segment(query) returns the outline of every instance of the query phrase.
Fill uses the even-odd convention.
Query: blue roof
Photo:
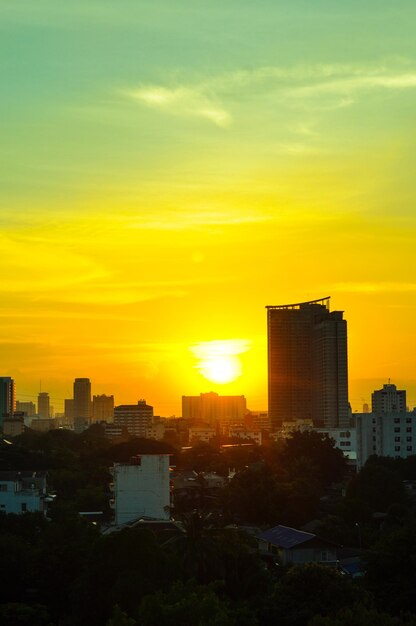
[[[277,547],[280,547],[285,549],[289,549],[298,545],[314,539],[316,535],[289,527],[279,525],[275,527],[264,531],[259,537],[260,540],[266,541]]]

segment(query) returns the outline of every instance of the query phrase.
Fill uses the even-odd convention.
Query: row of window
[[[406,446],[406,451],[408,452],[412,452],[413,449],[411,445],[407,445],[409,446]],[[395,452],[400,452],[401,450],[401,446],[397,445],[395,447]],[[373,452],[376,452],[377,448],[376,445],[374,445],[372,446]]]

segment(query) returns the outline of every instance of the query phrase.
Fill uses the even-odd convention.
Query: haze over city
[[[348,322],[350,401],[355,411],[389,378],[408,391],[409,405],[416,405],[414,331],[416,288],[414,278],[415,195],[412,126],[416,84],[413,3],[366,2],[349,4],[265,2],[259,4],[206,2],[72,2],[64,6],[45,0],[1,3],[2,97],[0,107],[2,124],[1,291],[0,351],[4,374],[17,380],[17,398],[37,397],[40,379],[59,411],[75,377],[90,376],[96,393],[114,393],[118,402],[135,402],[143,396],[163,415],[180,414],[180,395],[212,391],[246,395],[250,408],[267,409],[266,306],[332,295],[331,308],[344,311]],[[224,351],[236,377],[227,382],[212,371],[212,352]]]

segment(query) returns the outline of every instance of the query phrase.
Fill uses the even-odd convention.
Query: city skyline
[[[267,408],[267,342],[263,306],[275,302],[301,302],[331,293],[333,310],[345,310],[349,325],[349,395],[354,411],[390,378],[407,391],[410,406],[416,404],[414,240],[416,187],[414,182],[413,117],[416,93],[416,47],[411,19],[416,7],[408,0],[397,6],[384,0],[350,5],[265,0],[258,6],[245,2],[150,2],[74,0],[66,6],[47,0],[35,2],[2,2],[0,49],[3,57],[1,115],[1,277],[0,354],[4,374],[16,379],[18,400],[37,399],[39,378],[59,412],[75,377],[90,377],[96,393],[113,395],[124,403],[145,396],[159,414],[179,414],[181,395],[213,391],[230,395],[244,394],[253,409]],[[226,384],[211,381],[216,347],[223,346],[229,360],[220,377],[238,376]]]

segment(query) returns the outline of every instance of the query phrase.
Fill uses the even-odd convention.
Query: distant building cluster
[[[314,430],[331,438],[348,459],[350,464],[360,468],[372,454],[403,458],[416,453],[416,410],[408,411],[405,392],[390,382],[372,393],[371,407],[365,402],[361,413],[352,413],[348,399],[348,367],[347,324],[342,311],[330,311],[330,297],[317,300],[292,304],[267,306],[268,358],[268,410],[249,410],[245,395],[227,396],[212,392],[192,396],[182,395],[182,415],[178,417],[165,417],[154,415],[153,407],[143,398],[132,404],[115,404],[114,395],[93,395],[90,378],[75,378],[72,397],[64,400],[64,413],[55,413],[48,392],[40,391],[36,403],[32,401],[17,401],[15,380],[6,376],[0,378],[0,427],[4,437],[14,437],[22,433],[26,427],[44,432],[58,428],[69,429],[79,433],[93,425],[100,425],[106,438],[118,443],[133,437],[160,440],[184,447],[200,442],[221,445],[261,445],[266,442],[291,437],[294,431]],[[167,460],[143,459],[124,468],[114,467],[114,506],[127,511],[122,495],[139,475],[150,486],[153,465],[164,466]],[[159,503],[145,504],[152,509],[168,506],[166,493]],[[121,521],[124,513],[116,513]],[[20,493],[20,486],[14,489]]]

